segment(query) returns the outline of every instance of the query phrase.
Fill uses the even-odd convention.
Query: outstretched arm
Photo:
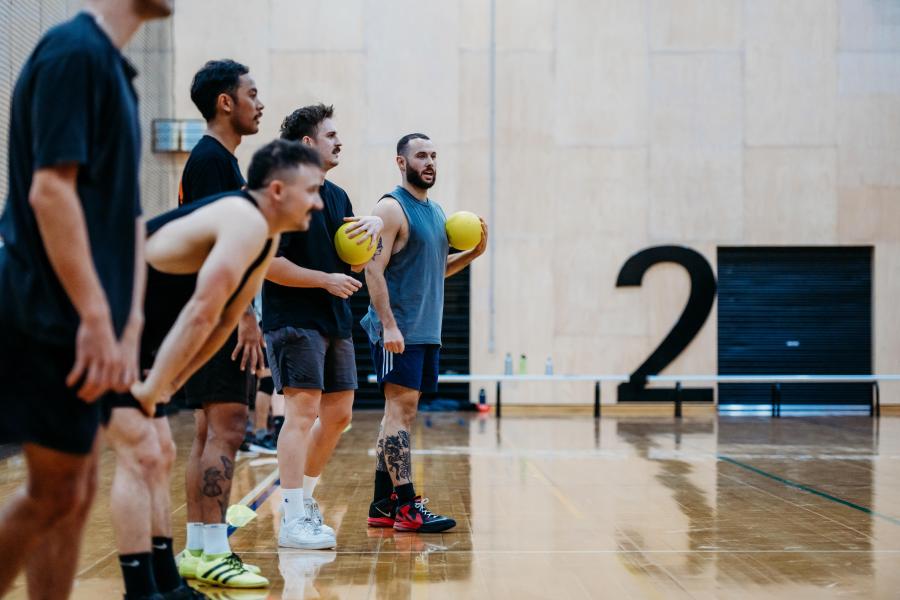
[[[198,353],[210,346],[210,337],[221,323],[226,303],[239,285],[244,273],[262,249],[267,235],[266,223],[256,214],[249,214],[240,210],[222,211],[214,244],[198,274],[197,283],[193,295],[181,311],[174,325],[162,342],[153,366],[146,380],[132,385],[132,393],[150,413],[154,404],[176,389],[171,386],[188,365],[195,364]],[[230,306],[231,332],[253,294],[246,299],[238,297]],[[227,333],[218,343],[217,350],[227,338]]]
[[[396,201],[388,198],[379,202],[374,209],[374,214],[382,219],[384,225],[381,235],[381,245],[373,258],[366,267],[365,275],[371,302],[384,328],[383,337],[384,348],[391,352],[402,353],[405,347],[404,339],[398,327],[393,313],[390,306],[390,300],[385,277],[385,270],[389,263],[405,217]]]
[[[282,286],[302,288],[321,288],[338,297],[344,299],[348,298],[361,287],[361,282],[343,273],[328,273],[299,266],[281,255],[273,260],[266,275],[266,279]]]
[[[255,270],[233,302],[226,308],[219,321],[205,342],[195,355],[174,380],[170,389],[174,391],[181,387],[191,376],[212,358],[225,343],[244,313],[240,307],[246,302],[250,302],[261,287],[269,261],[274,253],[274,248],[266,261]]]
[[[131,308],[128,320],[119,342],[123,365],[122,375],[115,388],[117,392],[123,393],[127,392],[132,384],[140,379],[139,363],[140,341],[144,324],[144,302],[147,268],[145,258],[145,252],[146,230],[143,218],[137,217],[135,223],[135,261]]]
[[[486,223],[481,218],[482,235],[481,240],[477,246],[469,251],[453,254],[448,256],[445,274],[445,278],[449,278],[462,270],[478,257],[484,253],[487,247],[488,235],[488,229]]]

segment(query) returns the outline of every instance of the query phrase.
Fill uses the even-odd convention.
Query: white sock
[[[303,493],[306,498],[312,499],[314,490],[319,480],[319,477],[304,476],[303,481]]]
[[[187,527],[186,548],[191,551],[198,552],[202,552],[204,547],[203,523],[192,523],[188,522]]]
[[[303,503],[304,492],[303,488],[292,489],[282,488],[283,504],[285,521],[290,521],[295,518],[301,518],[305,517],[305,509]]]
[[[203,524],[203,551],[205,555],[209,555],[230,554],[231,552],[227,534],[228,524]]]

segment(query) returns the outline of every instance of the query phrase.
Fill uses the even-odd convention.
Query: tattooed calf
[[[409,432],[401,430],[396,435],[384,437],[384,459],[389,470],[394,472],[396,481],[409,481],[411,477],[411,458]]]
[[[388,472],[388,469],[385,460],[385,443],[383,431],[383,425],[380,431],[376,446],[376,471]]]

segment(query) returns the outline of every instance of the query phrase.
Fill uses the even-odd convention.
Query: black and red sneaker
[[[369,527],[378,527],[389,528],[394,526],[397,507],[397,497],[396,493],[392,493],[389,497],[378,501],[375,501],[370,504],[369,515],[367,521]]]
[[[435,533],[444,531],[455,526],[456,522],[451,518],[435,514],[426,509],[427,500],[418,495],[413,500],[397,506],[395,520],[393,526],[396,531],[415,531],[425,533]]]

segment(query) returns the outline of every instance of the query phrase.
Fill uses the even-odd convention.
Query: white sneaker
[[[334,538],[336,537],[334,529],[324,523],[318,504],[314,498],[304,498],[304,507],[308,518],[325,533]]]
[[[282,519],[279,535],[279,546],[291,548],[314,550],[335,548],[335,542],[334,535],[328,535],[318,527],[308,518],[295,518],[289,521]]]

